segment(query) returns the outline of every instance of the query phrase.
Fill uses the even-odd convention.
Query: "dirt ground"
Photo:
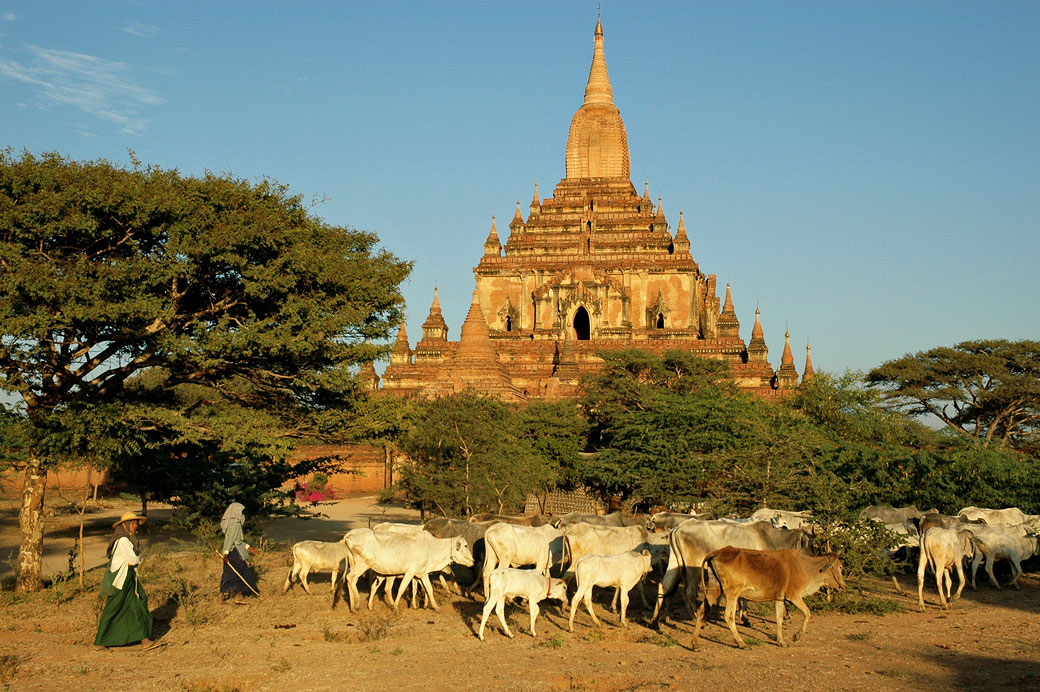
[[[342,601],[333,611],[327,575],[312,576],[312,597],[296,587],[285,595],[281,590],[289,565],[286,543],[303,538],[335,539],[347,529],[386,519],[416,521],[415,514],[397,507],[385,512],[368,497],[321,507],[327,518],[282,520],[269,524],[257,568],[263,597],[238,606],[217,604],[220,560],[193,538],[160,529],[164,507],[150,511],[157,527],[145,538],[141,574],[155,618],[155,635],[163,646],[147,653],[136,647],[95,652],[91,648],[101,604],[97,596],[100,570],[89,570],[83,591],[74,578],[33,596],[15,596],[8,585],[0,594],[0,687],[15,690],[183,690],[197,692],[281,690],[422,690],[426,692],[484,690],[619,692],[623,690],[825,690],[1040,690],[1040,576],[1027,574],[1019,591],[980,586],[945,611],[937,608],[934,587],[926,588],[927,612],[917,612],[915,578],[907,574],[900,581],[913,597],[896,595],[890,584],[876,583],[870,589],[903,605],[903,611],[884,616],[817,613],[805,638],[786,649],[776,646],[773,617],[752,617],[752,628],[741,628],[752,647],[744,652],[735,648],[728,630],[714,622],[706,627],[699,651],[690,651],[692,625],[678,602],[660,632],[647,627],[637,597],[630,608],[631,627],[624,631],[601,599],[596,606],[605,626],[598,630],[582,610],[576,617],[574,634],[567,631],[565,614],[554,604],[545,604],[533,638],[528,632],[526,608],[507,608],[513,641],[504,635],[495,616],[490,617],[484,643],[476,638],[483,603],[437,591],[440,612],[404,608],[396,615],[384,602],[352,614]],[[61,570],[79,518],[61,513],[49,519],[50,573]],[[90,514],[91,555],[102,549],[111,523],[127,506],[116,502]],[[0,551],[16,543],[17,522],[10,506],[0,506]],[[802,622],[797,612],[784,630],[790,637]]]

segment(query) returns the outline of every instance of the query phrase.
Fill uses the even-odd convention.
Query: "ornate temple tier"
[[[383,378],[384,389],[406,395],[436,396],[471,387],[509,400],[552,399],[575,395],[581,376],[602,366],[599,350],[636,347],[657,352],[678,349],[728,361],[737,385],[762,394],[797,386],[797,376],[786,345],[782,378],[771,369],[757,311],[751,342],[745,346],[727,284],[725,306],[717,296],[715,275],[705,275],[694,260],[681,213],[674,235],[659,198],[654,204],[646,183],[641,196],[632,185],[626,129],[615,103],[606,65],[602,24],[597,19],[593,55],[584,101],[571,120],[565,159],[566,174],[549,197],[540,200],[536,184],[526,221],[518,204],[503,246],[494,217],[483,245],[483,255],[474,270],[476,289],[460,342],[449,342],[436,293],[420,341],[413,352],[401,336]]]

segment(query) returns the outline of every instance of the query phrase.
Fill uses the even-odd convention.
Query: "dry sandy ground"
[[[680,608],[659,632],[646,627],[636,598],[628,631],[599,603],[604,628],[593,628],[587,614],[578,614],[572,634],[556,604],[546,606],[537,623],[538,637],[528,634],[526,609],[508,609],[515,640],[506,638],[492,615],[483,644],[475,636],[483,604],[438,591],[441,611],[402,609],[399,616],[380,601],[371,612],[350,613],[343,603],[332,611],[327,576],[312,577],[313,597],[297,589],[281,594],[288,563],[284,548],[261,555],[259,574],[263,598],[244,605],[218,605],[215,598],[220,563],[205,550],[153,535],[146,544],[142,577],[156,616],[156,634],[164,647],[147,653],[135,648],[97,652],[90,650],[100,605],[96,596],[97,572],[89,574],[86,592],[68,586],[22,599],[4,591],[0,619],[0,685],[19,690],[187,690],[201,692],[269,690],[412,690],[464,692],[470,690],[762,690],[1040,690],[1040,577],[1027,575],[1019,592],[980,586],[944,612],[936,608],[934,590],[926,590],[927,613],[916,612],[916,599],[896,596],[886,584],[875,588],[906,606],[906,611],[886,616],[826,614],[814,615],[807,637],[785,650],[775,645],[772,619],[755,618],[743,634],[758,642],[745,652],[734,648],[728,631],[717,624],[708,625],[699,652],[689,650],[692,627]],[[268,536],[331,538],[349,527],[382,519],[382,510],[365,500],[331,508],[332,518],[278,523],[268,528]],[[802,622],[796,613],[785,631],[792,633]],[[180,588],[180,601],[169,598]]]

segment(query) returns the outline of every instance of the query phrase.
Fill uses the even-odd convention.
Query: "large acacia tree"
[[[55,154],[15,156],[9,150],[0,155],[0,386],[20,398],[19,411],[34,442],[28,450],[20,515],[21,539],[16,586],[21,592],[40,588],[45,472],[53,460],[43,442],[59,419],[80,408],[120,399],[129,380],[147,369],[162,368],[170,387],[185,383],[204,386],[253,407],[282,410],[336,406],[352,394],[352,367],[382,352],[366,340],[384,340],[399,322],[402,303],[399,287],[411,266],[378,247],[376,235],[326,223],[315,217],[286,186],[267,181],[252,183],[224,175],[192,177],[154,167],[121,168],[103,161],[76,162]]]
[[[984,447],[994,446],[1027,449],[1035,446],[1040,425],[1040,341],[991,339],[961,342],[951,347],[937,347],[888,361],[870,371],[866,378],[868,384],[879,389],[891,404],[913,415],[931,414],[962,436]]]

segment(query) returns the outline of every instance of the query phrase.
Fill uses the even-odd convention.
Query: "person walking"
[[[257,550],[245,542],[243,534],[244,506],[240,503],[235,502],[230,504],[223,514],[220,525],[224,535],[222,554],[224,565],[220,585],[220,599],[223,603],[233,596],[239,601],[243,596],[259,595],[256,579],[246,561],[249,554],[256,554]]]
[[[136,568],[141,563],[138,529],[148,519],[127,511],[113,525],[113,534],[107,549],[110,564],[103,577],[100,595],[107,598],[101,615],[94,643],[95,650],[106,650],[110,647],[121,646],[137,642],[146,650],[154,648],[158,645],[151,640],[153,619],[149,611],[145,592],[138,578]]]

